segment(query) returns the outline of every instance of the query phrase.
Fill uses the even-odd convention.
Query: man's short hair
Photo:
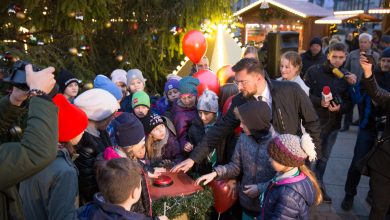
[[[358,40],[359,38],[359,41],[364,38],[368,39],[368,41],[372,41],[372,35],[371,35],[367,33],[362,33],[360,34]]]
[[[252,58],[243,58],[233,66],[232,69],[234,72],[238,72],[246,69],[248,74],[254,73],[261,74],[263,77],[264,75],[264,70],[263,66],[259,61],[259,60]]]
[[[347,48],[345,44],[343,43],[336,43],[329,46],[329,53],[333,52],[334,51],[341,51],[345,53],[347,53]]]
[[[106,161],[104,161],[98,164],[97,175],[97,183],[101,193],[102,193],[104,198],[109,202],[113,204],[119,204],[125,202],[131,195],[136,188],[140,187],[141,175],[141,171],[139,165],[135,162],[127,158],[119,158]]]

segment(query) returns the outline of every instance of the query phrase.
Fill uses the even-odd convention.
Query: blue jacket
[[[286,179],[279,182],[271,182],[263,196],[262,207],[262,219],[265,220],[290,220],[294,219],[309,220],[309,207],[313,205],[315,200],[316,193],[313,185],[308,177],[301,172],[298,176]]]
[[[94,196],[94,202],[89,203],[84,206],[79,208],[78,213],[77,211],[79,220],[144,220],[159,219],[155,218],[148,217],[142,214],[129,211],[125,210],[123,207],[113,204],[106,202],[103,197],[101,193],[96,193]]]

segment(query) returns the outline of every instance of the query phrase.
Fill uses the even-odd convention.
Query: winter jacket
[[[172,114],[173,124],[175,125],[175,129],[177,134],[177,138],[179,142],[182,152],[184,152],[184,145],[188,142],[189,142],[187,134],[189,128],[191,123],[194,119],[199,118],[196,106],[189,108],[183,107],[178,104],[179,100],[175,103],[174,104],[172,108]]]
[[[317,115],[309,98],[297,83],[286,81],[267,80],[268,87],[270,91],[272,99],[272,123],[276,132],[280,134],[292,134],[301,135],[301,121],[307,133],[309,133],[315,143],[318,159],[321,154],[320,125]],[[232,103],[226,115],[222,117],[215,123],[214,127],[209,130],[202,140],[200,146],[193,150],[190,155],[191,159],[198,163],[207,156],[207,154],[225,139],[240,123],[234,113],[234,108],[243,104],[249,101],[255,101],[255,97],[245,98],[241,92],[232,99]]]
[[[363,75],[363,69],[361,68],[360,61],[360,49],[356,49],[356,50],[351,51],[347,58],[346,62],[344,67],[349,71],[357,76],[357,81],[359,82],[361,79]],[[370,49],[365,53],[369,54],[373,54],[372,55],[377,65],[380,57],[380,55],[376,52],[375,52]]]
[[[384,139],[385,138],[390,136],[390,93],[383,89],[379,88],[379,87],[374,77],[366,78],[363,77],[362,81],[368,93],[374,102],[375,102],[385,110],[386,115],[387,119],[383,135]],[[369,168],[374,170],[384,176],[390,179],[390,141],[388,140],[380,145],[378,149],[375,152],[370,159],[368,163]]]
[[[78,210],[78,216],[79,220],[146,220],[159,219],[157,218],[153,218],[143,215],[143,214],[125,210],[123,207],[105,201],[103,195],[100,193],[96,193],[94,196],[94,202],[89,203]]]
[[[168,99],[165,95],[158,100],[156,104],[156,108],[155,111],[158,115],[167,117],[168,119],[172,120],[172,106],[173,106],[172,102],[168,101]]]
[[[21,200],[16,185],[39,172],[51,163],[56,158],[58,135],[58,121],[57,117],[58,113],[57,108],[51,101],[45,100],[49,98],[37,97],[32,97],[29,102],[29,107],[27,123],[22,139],[18,142],[0,143],[0,219],[5,220],[11,219],[14,220],[24,219]],[[6,133],[13,122],[24,111],[20,107],[12,106],[9,100],[9,96],[5,96],[0,101],[0,134]]]
[[[225,179],[233,179],[242,174],[241,182],[239,185],[239,200],[242,207],[251,211],[258,212],[260,211],[260,204],[258,198],[251,198],[243,193],[244,186],[253,184],[258,185],[259,192],[263,192],[266,188],[268,181],[270,181],[275,174],[275,172],[270,163],[267,151],[268,144],[271,140],[271,134],[269,133],[257,141],[253,137],[242,134],[237,142],[237,143],[231,162],[225,165],[214,167],[214,170],[217,174],[218,178]]]
[[[298,176],[293,177],[282,180],[278,182],[272,182],[268,187],[266,192],[262,195],[263,199],[262,206],[262,219],[267,220],[293,220],[298,219],[305,220],[309,220],[309,207],[313,205],[315,200],[316,193],[313,185],[309,178],[301,172]]]
[[[86,131],[83,135],[77,147],[77,152],[80,156],[75,160],[75,164],[79,171],[79,184],[80,204],[85,204],[93,199],[94,194],[99,191],[98,188],[95,177],[95,162],[98,155],[104,151],[106,147],[111,146],[110,140],[107,131],[100,131],[100,136],[98,137],[95,136]]]
[[[336,77],[332,72],[332,68],[328,61],[323,64],[312,66],[307,72],[304,80],[306,84],[310,87],[310,98],[312,102],[320,120],[322,133],[324,135],[341,127],[341,118],[343,113],[347,113],[352,106],[352,104],[348,90],[349,85],[345,79],[341,79]],[[340,111],[336,112],[331,112],[326,108],[322,107],[321,103],[322,97],[322,91],[324,86],[328,86],[330,87],[333,98],[337,97],[343,101],[340,105]],[[340,71],[344,72],[345,68]]]
[[[301,76],[304,77],[304,76],[307,72],[307,71],[311,66],[324,63],[327,59],[325,54],[322,51],[317,54],[318,55],[312,56],[310,49],[305,52],[306,53],[301,54],[302,63],[302,67]]]
[[[124,112],[133,113],[132,104],[132,94],[129,95],[124,97],[122,101],[120,103],[120,109],[117,111]]]
[[[146,216],[152,216],[152,208],[151,203],[152,203],[147,184],[146,179],[147,171],[148,171],[145,167],[144,163],[137,159],[138,164],[139,164],[143,171],[143,174],[141,180],[141,184],[142,190],[140,199],[131,207],[131,211],[135,212],[140,213]],[[118,147],[107,147],[103,154],[104,156],[104,160],[110,160],[112,159],[126,157],[119,149]]]
[[[23,209],[27,219],[37,219],[41,220],[50,219],[62,219],[66,220],[75,218],[76,214],[76,209],[78,206],[78,201],[76,202],[78,191],[77,177],[78,173],[76,168],[67,150],[66,149],[58,150],[57,157],[51,164],[42,171],[21,183],[19,191],[23,202]]]

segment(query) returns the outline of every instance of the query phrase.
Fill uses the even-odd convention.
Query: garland
[[[196,193],[189,196],[183,196],[173,197],[167,198],[167,197],[159,199],[160,200],[153,201],[153,212],[155,216],[160,216],[164,214],[164,201],[166,204],[166,215],[169,219],[173,219],[180,216],[184,213],[188,215],[189,219],[197,219],[202,220],[207,219],[207,215],[210,209],[214,202],[212,190],[208,187],[205,187],[204,190],[196,192]]]

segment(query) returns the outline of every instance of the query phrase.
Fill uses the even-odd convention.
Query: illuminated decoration
[[[334,12],[334,14],[335,15],[326,17],[316,20],[315,19],[315,24],[340,24],[344,22],[342,21],[347,21],[347,23],[355,23],[350,20],[357,19],[361,21],[372,21],[370,22],[380,21],[380,20],[373,16],[365,14],[364,13],[365,12],[361,10],[357,10],[355,11],[339,11]],[[358,13],[359,12],[363,12],[363,13]],[[350,14],[347,13],[350,12]]]
[[[281,31],[294,31],[298,32],[302,34],[303,27],[300,23],[296,24],[274,24],[264,23],[262,24],[246,24],[245,29],[246,32],[245,37],[245,44],[247,44],[252,41],[256,42],[259,41],[263,41],[264,39],[259,40],[261,39],[256,40],[256,38],[260,36],[259,35],[258,33],[260,29],[262,29],[264,33],[274,31],[272,32]],[[252,33],[257,33],[255,34]]]
[[[364,10],[355,10],[351,11],[336,11],[335,10],[334,15],[354,15],[363,14],[364,12]]]
[[[261,5],[266,1],[267,4],[270,4],[278,7],[292,13],[304,18],[311,16],[315,16],[319,17],[324,16],[328,16],[332,14],[332,12],[326,9],[309,2],[301,1],[279,0],[259,0],[245,7],[238,11],[233,14],[234,16],[238,16],[255,7],[261,6],[260,7],[260,8],[265,7]]]
[[[369,9],[368,12],[370,14],[390,14],[390,8],[380,8],[376,9]]]

